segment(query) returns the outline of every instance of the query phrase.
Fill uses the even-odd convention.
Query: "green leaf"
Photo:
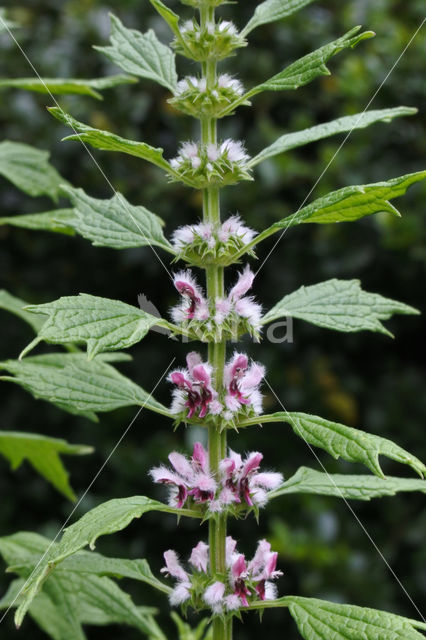
[[[294,90],[310,82],[319,76],[324,75],[330,75],[330,72],[326,65],[327,61],[333,56],[348,47],[353,48],[362,40],[374,37],[374,32],[368,31],[359,34],[361,27],[357,26],[338,39],[314,51],[298,60],[287,67],[282,71],[263,83],[254,87],[229,105],[219,113],[220,118],[233,112],[237,106],[247,102],[252,97],[264,91]]]
[[[373,498],[385,496],[393,496],[400,492],[418,491],[426,493],[426,480],[408,478],[390,477],[382,478],[372,475],[362,475],[330,474],[305,467],[301,468],[279,488],[268,495],[270,499],[284,495],[299,493],[332,496],[341,498],[368,501]]]
[[[71,500],[75,500],[76,497],[69,483],[68,474],[61,461],[60,454],[69,455],[84,455],[92,452],[93,448],[82,445],[72,445],[61,439],[57,439],[35,434],[0,431],[0,453],[11,462],[11,469],[16,470],[24,460],[28,460],[32,467],[38,472],[59,491]]]
[[[313,1],[314,0],[266,0],[257,6],[254,14],[242,31],[240,35],[245,36],[258,26],[282,19],[298,11]]]
[[[5,290],[0,290],[0,308],[10,312],[14,314],[29,324],[36,334],[40,330],[44,322],[44,320],[25,310],[24,307],[29,303],[12,295]]]
[[[181,36],[179,26],[179,16],[168,7],[160,0],[149,0],[158,13],[163,18],[177,38],[181,40]],[[178,78],[174,78],[174,89],[176,84]]]
[[[198,513],[184,509],[177,509],[142,496],[134,496],[129,498],[115,499],[105,502],[88,512],[76,522],[65,530],[59,543],[51,547],[30,575],[23,595],[23,599],[16,613],[16,624],[20,626],[29,606],[45,581],[62,561],[88,546],[93,549],[97,540],[101,536],[110,534],[120,531],[129,525],[132,520],[152,511],[156,511],[192,517],[199,517]]]
[[[292,317],[302,319],[318,326],[344,332],[354,332],[364,330],[368,330],[393,336],[382,324],[380,320],[386,320],[394,314],[419,314],[416,309],[405,304],[371,293],[363,291],[359,280],[342,280],[332,279],[321,283],[301,288],[285,297],[278,303],[263,317],[262,322],[266,324],[280,317]]]
[[[87,572],[80,571],[81,567],[77,567],[76,572],[66,560],[55,573],[45,581],[42,592],[36,595],[29,608],[29,612],[42,629],[56,640],[73,640],[77,638],[85,639],[81,624],[102,625],[115,623],[130,624],[152,638],[165,639],[152,617],[156,610],[146,607],[136,607],[128,595],[121,590],[113,581],[106,577],[100,577],[89,563]],[[49,540],[32,532],[22,532],[0,539],[0,552],[9,566],[8,572],[14,572],[26,579],[31,574],[40,560],[50,547],[57,547]],[[26,580],[13,581],[7,593],[0,603],[0,608],[17,607],[24,599],[23,592],[26,586]],[[90,557],[100,555],[83,552],[77,555],[86,557],[88,562]]]
[[[143,559],[111,558],[95,552],[80,551],[68,557],[56,568],[55,572],[70,572],[78,574],[91,574],[119,578],[130,578],[147,584],[167,594],[173,590],[154,576],[147,561]],[[0,538],[0,552],[8,565],[8,572],[13,572],[23,575],[30,575],[36,565],[51,543],[49,539],[32,532],[21,532]]]
[[[73,235],[76,233],[70,223],[75,219],[75,215],[72,209],[58,209],[56,210],[33,214],[28,214],[5,217],[0,217],[0,225],[11,225],[17,227],[34,230],[39,230],[56,232],[68,235]]]
[[[93,147],[98,149],[125,153],[146,160],[170,173],[171,169],[170,164],[163,158],[163,149],[159,148],[155,148],[145,143],[126,139],[109,132],[93,128],[78,121],[58,107],[52,107],[48,109],[52,115],[60,121],[73,129],[75,133],[62,140],[78,140],[87,143]]]
[[[349,31],[343,36],[300,59],[262,84],[249,91],[249,97],[254,95],[263,91],[270,91],[289,90],[296,89],[310,82],[317,77],[323,75],[330,75],[330,72],[326,65],[327,62],[330,58],[346,48],[353,48],[363,40],[374,37],[374,32],[368,31],[359,34],[361,27],[357,26]]]
[[[0,175],[12,182],[15,186],[31,196],[37,196],[46,195],[56,202],[60,194],[60,185],[64,183],[64,180],[49,162],[50,155],[48,151],[43,151],[26,144],[10,141],[4,141],[0,143]]]
[[[330,122],[324,123],[299,131],[282,135],[271,145],[264,149],[248,163],[251,168],[269,158],[287,151],[330,136],[344,132],[350,132],[356,129],[363,129],[377,122],[391,122],[393,118],[416,114],[418,109],[403,106],[387,109],[366,111],[356,114],[339,118]]]
[[[74,207],[75,218],[72,224],[75,230],[85,238],[91,240],[94,246],[104,246],[119,249],[154,245],[174,254],[175,252],[165,237],[162,230],[163,220],[142,206],[132,206],[119,192],[112,199],[96,199],[89,196],[81,189],[66,188],[65,191],[70,198]]]
[[[104,412],[127,406],[141,406],[170,417],[170,412],[139,386],[120,373],[106,362],[113,354],[100,354],[93,361],[88,361],[86,354],[77,353],[67,354],[57,353],[40,356],[29,357],[22,360],[8,360],[0,363],[0,369],[6,370],[10,375],[0,376],[0,380],[4,380],[17,383],[37,398],[45,400],[72,414],[82,415],[96,422],[96,412]]]
[[[283,607],[288,607],[291,615],[295,621],[302,637],[307,640],[424,640],[424,636],[415,630],[415,626],[425,627],[421,622],[414,621],[392,613],[351,605],[329,602],[317,599],[294,596],[287,596],[268,603],[266,601],[252,608]]]
[[[322,224],[354,221],[366,216],[381,212],[386,212],[399,216],[399,212],[388,200],[404,195],[409,186],[426,178],[426,171],[422,171],[395,178],[385,182],[345,187],[319,198],[310,204],[300,209],[295,213],[276,223],[262,232],[235,257],[238,257],[263,240],[277,232],[304,223],[317,223]]]
[[[40,342],[44,341],[55,344],[74,343],[87,343],[88,360],[92,360],[99,352],[124,349],[142,340],[151,328],[157,325],[164,326],[164,321],[138,308],[119,301],[85,294],[77,296],[63,297],[51,303],[27,306],[27,310],[34,313],[48,316],[37,336],[24,350],[20,357],[24,356]]]
[[[383,455],[402,464],[406,464],[422,477],[426,475],[426,467],[420,460],[397,445],[390,440],[312,415],[296,412],[278,412],[273,414],[242,421],[238,426],[240,427],[271,422],[284,422],[289,424],[297,435],[311,445],[322,448],[336,459],[340,457],[350,462],[358,462],[364,464],[375,474],[381,478],[385,478],[379,462],[379,456]]]
[[[105,54],[109,59],[128,73],[156,81],[173,92],[177,83],[177,77],[174,54],[170,48],[159,41],[154,32],[150,30],[143,34],[136,30],[126,28],[117,17],[111,14],[111,46],[105,47],[95,47],[95,49]]]
[[[79,79],[69,78],[65,79],[55,78],[26,78],[12,79],[6,78],[0,79],[0,89],[16,88],[51,95],[63,95],[74,94],[87,95],[103,101],[103,96],[98,92],[100,91],[124,84],[129,84],[137,82],[136,78],[126,75],[114,75],[109,77],[97,79]]]

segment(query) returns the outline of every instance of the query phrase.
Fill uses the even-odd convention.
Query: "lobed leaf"
[[[35,434],[18,432],[0,431],[0,454],[10,461],[12,470],[16,470],[24,460],[28,460],[32,467],[57,489],[61,493],[71,500],[75,500],[76,497],[69,483],[68,474],[61,461],[60,454],[69,455],[84,455],[92,452],[93,448],[82,445],[72,445],[63,440]]]
[[[419,314],[416,309],[403,303],[386,298],[380,295],[363,291],[359,280],[342,280],[332,279],[321,283],[301,288],[285,297],[279,302],[263,317],[262,322],[266,324],[280,317],[292,317],[302,319],[318,326],[344,332],[352,332],[366,330],[378,332],[391,336],[393,335],[380,322],[389,318],[394,314]]]
[[[270,499],[284,495],[299,493],[332,496],[341,498],[368,501],[374,498],[385,496],[393,496],[400,492],[407,492],[418,491],[426,493],[426,480],[411,478],[388,477],[383,478],[372,475],[329,474],[305,467],[301,468],[279,488],[268,495]]]
[[[257,27],[271,22],[280,20],[298,11],[313,1],[314,0],[266,0],[257,6],[254,14],[242,31],[240,35],[245,36]]]
[[[80,575],[69,572],[66,574],[56,575],[49,578],[42,591],[36,595],[29,608],[29,613],[42,630],[55,640],[87,640],[81,625],[96,625],[103,626],[116,623],[127,624],[136,628],[151,640],[166,640],[153,617],[157,610],[147,607],[139,607],[135,605],[128,594],[121,590],[116,583],[109,579],[90,575]],[[0,610],[18,606],[22,600],[21,592],[25,585],[25,579],[19,579],[12,582],[8,591],[0,602]]]
[[[416,630],[414,626],[425,626],[420,622],[387,612],[357,606],[324,601],[318,599],[295,596],[288,596],[269,602],[265,601],[259,605],[252,606],[252,608],[287,607],[291,615],[295,621],[302,637],[306,640],[372,640],[424,640],[424,636]]]
[[[263,91],[268,91],[289,90],[296,89],[310,82],[317,77],[323,75],[330,75],[330,72],[326,65],[327,62],[330,58],[346,48],[353,48],[363,40],[374,37],[374,32],[369,31],[358,33],[362,27],[358,26],[350,30],[343,36],[298,60],[282,71],[271,78],[267,81],[249,91],[249,97]]]
[[[95,553],[81,552],[63,562],[51,577],[47,578],[40,593],[36,595],[29,608],[29,613],[41,627],[54,639],[63,640],[85,637],[81,628],[82,624],[103,625],[119,622],[134,626],[151,637],[165,640],[151,615],[156,611],[146,607],[136,607],[127,595],[110,579],[102,576],[115,573],[109,570],[101,571],[96,570],[97,557],[101,567],[110,563],[116,568],[124,563],[123,577],[129,563],[135,563],[134,576],[128,571],[129,577],[137,577],[137,566],[145,570],[146,561],[134,561],[103,557]],[[24,578],[28,578],[49,549],[53,550],[58,546],[46,538],[31,532],[21,532],[13,535],[0,538],[0,552],[8,566],[7,571],[16,573]],[[26,579],[14,581],[0,603],[0,608],[18,607],[23,600],[23,591],[26,586]],[[76,559],[85,559],[87,571],[83,571],[83,564]],[[141,573],[137,579],[148,582]],[[166,592],[169,588],[157,581]],[[116,577],[122,574],[117,570]],[[147,576],[151,572],[148,567]]]
[[[36,78],[38,77],[13,79],[7,78],[0,79],[0,89],[16,88],[50,95],[60,95],[77,94],[90,96],[99,100],[103,100],[103,96],[98,92],[100,91],[124,84],[129,84],[137,82],[136,78],[126,75],[114,75],[109,77],[96,79],[79,79],[69,78],[65,79],[55,78]]]
[[[46,195],[56,202],[60,194],[60,185],[64,183],[64,180],[49,162],[50,155],[48,151],[43,151],[26,144],[10,141],[4,141],[0,143],[0,175],[12,182],[15,186],[29,195],[34,196],[39,196]]]
[[[126,139],[109,132],[93,128],[78,121],[58,107],[50,107],[49,110],[55,118],[73,129],[75,133],[63,139],[66,140],[77,140],[88,144],[95,148],[103,150],[125,153],[148,161],[170,173],[171,169],[169,163],[163,158],[163,149],[159,148],[155,148],[145,143]]]
[[[14,314],[29,324],[36,334],[40,330],[44,322],[44,320],[25,310],[24,308],[28,303],[23,300],[12,295],[5,290],[0,290],[0,308],[10,312]]]
[[[197,513],[186,509],[177,509],[142,496],[135,496],[128,498],[110,500],[94,508],[72,525],[65,529],[60,542],[50,548],[32,572],[28,580],[22,596],[22,601],[17,610],[15,620],[19,627],[33,600],[46,580],[61,562],[89,545],[92,550],[97,540],[100,536],[114,533],[127,527],[133,519],[138,518],[151,511],[156,511],[192,517],[199,517]]]
[[[110,14],[111,22],[111,46],[94,48],[106,55],[109,59],[128,73],[156,81],[173,92],[177,83],[177,77],[174,54],[170,48],[159,41],[154,32],[150,30],[143,34],[136,30],[126,28],[116,16]]]
[[[379,462],[379,456],[383,455],[402,464],[406,464],[422,477],[426,476],[426,466],[417,458],[388,439],[365,432],[315,416],[298,412],[290,412],[285,411],[250,419],[242,422],[237,426],[242,427],[271,422],[286,422],[293,428],[294,432],[306,442],[312,445],[323,449],[336,459],[340,457],[350,462],[358,462],[363,464],[379,477],[385,478]]]
[[[99,352],[127,348],[143,339],[150,329],[156,325],[164,326],[165,322],[158,318],[140,309],[117,300],[103,298],[86,294],[63,297],[53,302],[39,305],[29,305],[25,309],[33,313],[48,316],[37,336],[23,351],[20,358],[26,354],[42,341],[55,344],[76,343],[87,343],[88,360],[92,360]]]
[[[74,219],[72,223],[74,230],[85,238],[91,240],[94,246],[104,246],[119,249],[155,245],[173,254],[175,252],[162,232],[163,220],[142,206],[133,206],[119,192],[112,199],[96,199],[89,196],[82,190],[68,187],[64,190],[70,198],[74,208]]]
[[[365,111],[354,115],[346,116],[299,131],[282,135],[271,145],[265,148],[248,163],[251,168],[269,158],[287,151],[330,136],[345,132],[351,132],[356,129],[363,129],[377,122],[391,122],[394,118],[404,116],[416,114],[418,109],[402,106],[395,108]]]
[[[234,112],[236,107],[246,102],[252,97],[264,91],[294,90],[310,82],[321,75],[330,75],[330,72],[326,65],[330,58],[346,48],[353,48],[361,41],[375,36],[374,32],[368,31],[359,34],[361,27],[357,26],[352,29],[341,37],[330,43],[299,59],[265,82],[254,87],[229,105],[219,114],[219,118]]]
[[[40,213],[19,215],[4,217],[0,217],[0,225],[9,225],[25,229],[49,231],[60,233],[67,235],[75,235],[72,225],[75,215],[72,209],[58,209],[56,210]]]
[[[118,354],[101,354],[89,362],[85,353],[57,353],[40,356],[29,357],[22,360],[9,360],[0,362],[0,368],[12,375],[0,375],[0,379],[18,384],[28,391],[36,398],[45,400],[70,413],[84,416],[97,422],[96,412],[104,412],[127,406],[141,406],[170,417],[170,412],[142,388],[120,373],[107,362],[123,358]]]
[[[295,213],[274,224],[262,232],[235,257],[238,257],[265,239],[277,232],[304,223],[316,223],[321,224],[354,221],[366,216],[381,212],[387,212],[399,216],[399,212],[388,200],[404,195],[409,186],[426,178],[426,170],[402,176],[383,182],[345,187],[319,198],[310,204],[300,209]]]

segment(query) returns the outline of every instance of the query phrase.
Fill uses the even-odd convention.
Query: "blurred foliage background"
[[[416,604],[425,602],[426,582],[425,513],[423,496],[407,495],[348,506],[335,498],[294,496],[274,502],[262,516],[259,529],[253,521],[231,523],[231,531],[249,555],[260,536],[269,536],[280,555],[280,594],[293,593],[382,608],[415,618],[417,613],[372,543],[376,544]],[[236,117],[221,121],[221,136],[246,139],[249,152],[257,152],[280,134],[363,110],[402,52],[424,15],[423,0],[378,0],[319,1],[289,19],[254,30],[249,46],[225,64],[250,87],[280,70],[284,65],[360,24],[377,32],[377,37],[331,60],[332,73],[295,92],[267,93],[255,98],[254,109],[240,108]],[[246,345],[251,355],[267,364],[269,382],[286,408],[320,415],[391,438],[425,460],[426,383],[423,318],[399,316],[388,324],[396,336],[395,341],[377,334],[336,334],[296,321],[293,343]],[[426,255],[425,186],[417,185],[396,204],[404,214],[401,220],[382,215],[343,225],[303,225],[288,232],[265,263],[256,282],[256,293],[266,307],[297,287],[334,277],[362,279],[363,287],[424,309],[423,294]],[[163,269],[149,248],[121,251],[93,247],[83,239],[1,227],[0,287],[36,304],[85,291],[135,304],[141,291],[165,314],[176,297]],[[90,46],[105,43],[109,33],[108,11],[114,11],[126,25],[143,30],[153,27],[166,42],[168,30],[146,0],[26,0],[2,3],[20,26],[14,33],[41,76],[99,77],[117,70]],[[402,105],[418,106],[419,115],[354,132],[315,187],[311,199],[349,184],[374,182],[424,168],[426,141],[423,116],[426,103],[424,72],[426,45],[423,29],[405,53],[371,104],[371,109]],[[226,189],[223,199],[223,214],[239,212],[257,230],[298,209],[337,150],[344,137],[337,137],[291,152],[260,165],[256,182]],[[193,121],[172,111],[163,88],[145,81],[105,92],[103,103],[80,97],[62,97],[57,101],[80,120],[165,148],[167,158],[174,155],[178,141],[198,136]],[[0,428],[43,433],[96,447],[92,457],[66,459],[74,488],[81,495],[133,417],[134,408],[103,415],[97,425],[34,400],[20,388],[5,383],[1,387]],[[146,472],[173,448],[185,449],[204,433],[181,429],[173,433],[169,422],[145,411],[138,419],[78,508],[78,516],[108,498],[143,494],[162,498],[162,489],[151,485]],[[66,130],[47,114],[48,97],[19,91],[3,91],[0,102],[1,138],[25,142],[52,151],[53,163],[67,179],[96,197],[112,197],[103,175],[78,143],[60,143]],[[164,218],[169,231],[200,216],[199,195],[178,185],[167,185],[160,171],[125,155],[94,152],[108,179],[134,204],[141,203]],[[31,529],[53,538],[72,507],[26,465],[13,474],[0,459],[1,496],[0,535]],[[178,529],[174,518],[150,514],[121,533],[99,540],[98,549],[108,555],[148,558],[154,570],[161,568],[163,551],[173,545],[184,558],[201,535],[199,529],[183,520]],[[301,464],[320,468],[307,446],[278,424],[230,436],[230,445],[241,450],[262,449],[266,465],[290,476]],[[120,368],[149,391],[175,356],[180,364],[187,347],[153,333],[131,351],[135,361]],[[0,358],[15,357],[30,338],[30,330],[18,319],[0,311],[1,330]],[[49,210],[50,202],[26,197],[2,179],[0,186],[1,215]],[[34,73],[7,33],[0,34],[1,77],[28,77]],[[285,611],[269,612],[264,617],[262,632],[294,640],[299,636]],[[225,6],[220,14],[244,26],[257,5],[251,0]],[[364,472],[317,451],[319,457],[329,472]],[[125,583],[140,604],[158,604],[158,597],[143,586]],[[236,631],[237,640],[255,639],[260,631],[252,615]],[[0,627],[0,638],[15,638],[11,615]],[[28,618],[21,633],[36,639],[44,637]],[[110,629],[124,640],[138,637],[134,629]],[[159,387],[157,397],[167,405],[170,391],[166,382]],[[273,395],[266,391],[265,409],[279,409]],[[105,630],[87,628],[89,639],[105,638]],[[398,475],[405,470],[386,461],[385,471]],[[260,262],[268,255],[275,238],[259,250]],[[191,10],[173,1],[173,8],[190,17]],[[194,72],[189,63],[179,60],[181,73]],[[0,575],[2,592],[9,579]]]

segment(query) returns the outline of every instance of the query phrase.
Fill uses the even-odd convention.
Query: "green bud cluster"
[[[195,19],[185,22],[181,28],[179,38],[175,38],[172,43],[176,52],[186,57],[199,62],[218,61],[226,58],[233,54],[235,49],[247,46],[247,42],[244,37],[239,34],[235,26],[230,21],[210,22],[202,26]]]

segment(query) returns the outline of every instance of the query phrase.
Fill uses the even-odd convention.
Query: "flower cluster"
[[[211,60],[219,61],[231,55],[234,50],[247,45],[247,41],[239,34],[234,24],[230,21],[222,20],[216,23],[210,22],[206,26],[202,26],[194,19],[185,22],[180,28],[180,36],[174,39],[172,45],[178,53],[196,61],[203,62]]]
[[[238,215],[233,215],[217,227],[210,223],[202,223],[180,227],[174,232],[172,239],[174,248],[178,254],[178,258],[199,266],[204,266],[209,263],[226,265],[233,261],[233,256],[249,244],[255,236],[256,232],[243,224]],[[252,251],[247,251],[253,255]]]
[[[247,561],[244,554],[239,553],[236,548],[237,542],[231,537],[226,537],[226,577],[222,580],[213,582],[209,574],[209,546],[201,541],[193,548],[189,560],[193,571],[190,575],[181,564],[175,551],[169,549],[164,555],[166,566],[160,571],[166,575],[175,578],[177,582],[170,596],[170,601],[173,606],[192,604],[196,609],[208,605],[214,614],[219,615],[234,612],[257,601],[272,600],[277,597],[277,590],[273,581],[281,576],[282,572],[276,569],[278,554],[272,551],[269,543],[265,540],[259,540],[254,557],[251,561]]]
[[[194,142],[185,142],[180,146],[178,155],[170,160],[171,169],[177,174],[176,178],[197,189],[201,189],[210,186],[219,185],[223,186],[236,183],[242,180],[252,180],[247,164],[250,158],[241,142],[228,139],[219,144],[202,144]]]
[[[205,417],[208,413],[214,416],[222,412],[222,405],[218,400],[218,395],[212,385],[211,377],[212,369],[209,363],[203,362],[199,354],[192,352],[186,356],[187,368],[175,370],[170,374],[168,378],[176,387],[173,392],[173,400],[171,408],[171,412],[176,415],[184,413],[187,419],[190,419],[197,416],[201,419]]]
[[[281,485],[283,481],[282,474],[275,472],[263,472],[259,470],[263,455],[258,452],[251,452],[243,459],[239,453],[229,450],[229,456],[221,460],[217,478],[212,475],[209,464],[208,453],[200,443],[195,443],[192,456],[188,458],[177,452],[172,452],[169,457],[172,468],[164,466],[154,468],[149,472],[155,483],[167,484],[170,490],[169,504],[174,507],[181,508],[185,506],[191,508],[202,503],[210,514],[232,511],[234,515],[238,515],[249,508],[259,509],[267,503],[268,493]]]
[[[218,77],[214,86],[208,88],[206,79],[193,76],[189,76],[178,82],[173,97],[168,102],[184,113],[196,117],[216,117],[227,107],[244,94],[244,89],[242,84],[236,79],[227,74],[223,74]],[[243,104],[250,104],[247,100]]]
[[[252,297],[245,294],[252,288],[254,277],[253,273],[248,266],[240,274],[236,284],[231,289],[226,297],[213,300],[209,304],[202,290],[189,270],[179,272],[174,277],[174,285],[182,297],[182,301],[170,310],[173,321],[177,324],[185,324],[186,329],[194,334],[195,338],[205,341],[214,340],[235,339],[247,332],[257,340],[259,339],[261,324],[262,308]]]
[[[250,364],[246,355],[236,352],[225,366],[224,374],[223,387],[219,394],[212,384],[212,369],[210,364],[202,361],[200,355],[193,351],[186,356],[187,368],[175,370],[169,374],[168,380],[174,384],[172,404],[170,410],[176,417],[177,422],[201,419],[211,415],[216,416],[220,415],[223,421],[234,425],[236,416],[258,415],[262,409],[262,397],[259,388],[265,372],[263,366],[254,362]]]

